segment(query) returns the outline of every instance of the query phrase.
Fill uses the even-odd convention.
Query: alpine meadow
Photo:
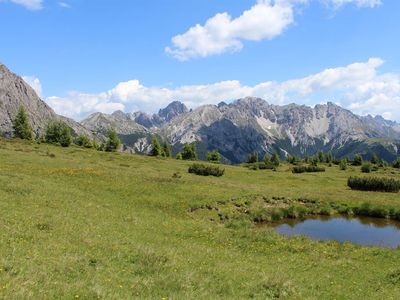
[[[0,32],[3,43],[0,54],[0,299],[398,299],[400,294],[400,47],[398,36],[400,2],[392,0],[247,0],[238,2],[193,0],[150,1],[12,0],[0,0]]]

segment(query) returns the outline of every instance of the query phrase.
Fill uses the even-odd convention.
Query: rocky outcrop
[[[39,136],[51,120],[63,120],[72,128],[75,134],[84,134],[90,136],[93,134],[79,123],[67,118],[57,115],[45,102],[41,100],[33,89],[20,77],[11,72],[5,65],[0,64],[0,131],[7,136],[12,136],[13,132],[12,125],[12,121],[15,117],[20,106],[24,106],[28,112],[30,125],[31,125],[36,135]]]
[[[110,128],[115,128],[124,145],[124,150],[147,153],[151,147],[151,139],[154,134],[173,144],[174,153],[180,150],[185,143],[197,142],[200,153],[200,157],[204,157],[207,150],[219,150],[226,160],[235,163],[243,162],[249,153],[256,151],[261,157],[266,153],[278,152],[282,156],[289,155],[305,156],[314,154],[319,151],[331,151],[339,157],[362,153],[366,158],[374,152],[389,161],[400,155],[400,124],[377,117],[368,116],[362,117],[332,103],[317,105],[313,108],[302,105],[291,104],[282,106],[270,104],[262,99],[250,97],[239,99],[229,104],[222,102],[217,105],[204,105],[189,111],[183,103],[176,100],[152,116],[142,112],[128,113],[117,111],[112,114],[95,113],[79,123],[58,115],[44,102],[40,99],[33,89],[18,76],[9,71],[4,65],[0,65],[0,130],[8,136],[12,135],[12,122],[20,106],[24,106],[28,111],[30,123],[38,136],[50,120],[62,119],[72,128],[75,134],[95,135],[101,139]]]

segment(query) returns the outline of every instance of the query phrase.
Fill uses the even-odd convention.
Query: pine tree
[[[254,153],[249,154],[248,159],[248,163],[257,163],[258,161],[258,153],[256,152],[252,152]]]
[[[158,137],[153,136],[152,141],[152,148],[150,154],[152,156],[161,156],[163,153],[163,151],[159,142],[157,138]]]
[[[270,166],[271,164],[271,157],[267,154],[265,154],[264,158],[264,162],[266,166]]]
[[[47,126],[45,134],[45,139],[46,143],[50,143],[59,144],[64,147],[68,147],[72,142],[71,128],[64,122],[62,121],[51,121]]]
[[[220,163],[221,161],[221,155],[217,150],[213,150],[215,151],[208,152],[206,158],[207,156],[207,161],[214,163]]]
[[[15,137],[21,138],[22,139],[31,140],[32,138],[32,133],[33,135],[32,129],[29,124],[28,117],[26,110],[23,106],[19,106],[18,112],[14,120],[13,121],[13,128]]]
[[[164,157],[171,157],[171,145],[166,142],[163,145],[162,149],[162,153]]]
[[[363,160],[361,156],[362,155],[356,154],[353,159],[353,163],[351,163],[355,166],[361,166],[363,162]]]
[[[274,167],[278,167],[280,164],[280,160],[279,155],[275,152],[274,152],[271,157],[271,162]]]
[[[197,158],[197,154],[196,147],[195,143],[190,143],[192,144],[185,144],[183,148],[182,155],[182,159],[187,160],[196,160]]]
[[[107,140],[104,149],[107,152],[115,152],[119,150],[121,143],[121,142],[114,128],[110,128],[107,133]]]
[[[379,163],[379,159],[377,155],[374,153],[373,153],[371,157],[371,163],[373,164],[377,164]]]

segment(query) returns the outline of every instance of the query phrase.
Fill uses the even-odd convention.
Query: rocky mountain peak
[[[186,113],[188,112],[188,108],[182,102],[178,101],[173,101],[165,108],[159,110],[158,116],[168,122],[177,116],[181,114]]]

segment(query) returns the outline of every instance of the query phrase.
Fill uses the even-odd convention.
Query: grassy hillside
[[[226,173],[222,178],[201,177],[187,173],[188,162],[134,155],[105,153],[77,148],[62,148],[0,138],[0,298],[127,299],[137,298],[168,299],[241,299],[245,298],[334,299],[397,299],[400,294],[400,251],[332,242],[317,242],[304,238],[283,238],[266,227],[229,227],[218,221],[211,221],[207,214],[189,212],[190,207],[210,204],[234,198],[258,196],[304,198],[322,201],[355,204],[366,202],[400,208],[400,194],[351,191],[345,184],[349,175],[360,174],[359,167],[340,172],[338,166],[328,167],[326,173],[292,174],[285,165],[277,171],[251,171],[242,167],[226,166]],[[399,170],[380,171],[383,176],[399,177]],[[180,172],[182,178],[172,178],[175,172]]]

